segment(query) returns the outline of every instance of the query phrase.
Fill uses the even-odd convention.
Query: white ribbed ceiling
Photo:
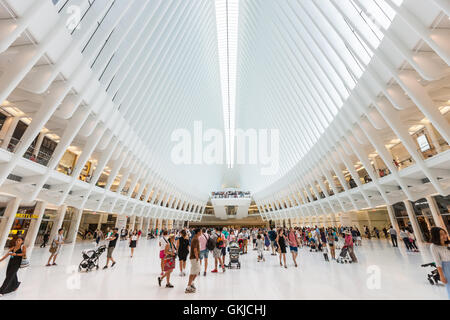
[[[194,120],[203,121],[204,129],[213,128],[224,130],[226,113],[235,112],[223,108],[226,101],[221,72],[216,15],[216,1],[161,1],[98,0],[94,1],[61,0],[55,5],[63,9],[75,3],[83,8],[83,15],[97,12],[98,28],[87,31],[82,26],[73,33],[74,40],[83,39],[83,56],[88,59],[117,108],[153,155],[145,160],[155,171],[172,183],[203,198],[210,192],[224,186],[236,186],[256,192],[264,190],[306,159],[309,151],[321,138],[357,85],[394,18],[402,0],[329,0],[239,1],[239,18],[236,79],[230,79],[237,86],[227,90],[236,91],[235,120],[236,128],[278,129],[280,133],[279,171],[273,175],[261,175],[261,165],[237,165],[232,169],[226,169],[226,165],[174,165],[171,160],[170,134],[179,127],[193,131]]]

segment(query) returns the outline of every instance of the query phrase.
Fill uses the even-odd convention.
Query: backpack
[[[211,238],[213,237],[209,237],[206,244],[206,248],[210,251],[214,250],[214,249],[216,246],[215,242],[213,241],[215,240]]]
[[[221,235],[217,237],[216,244],[216,248],[221,248],[223,245],[223,239],[222,235]]]

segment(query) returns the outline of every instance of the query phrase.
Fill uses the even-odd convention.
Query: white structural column
[[[14,132],[20,119],[20,117],[9,117],[5,122],[2,129],[2,136],[0,137],[3,141],[2,140],[1,148],[6,149],[8,146],[10,142]]]
[[[77,235],[82,216],[84,210],[76,208],[73,215],[69,230],[66,238],[66,242],[69,243],[75,243],[77,238]]]
[[[403,200],[404,204],[406,208],[408,216],[412,226],[414,234],[418,243],[423,243],[423,238],[422,233],[418,224],[414,210],[412,204],[409,200]]]
[[[132,231],[135,229],[136,223],[136,216],[134,215],[130,217],[130,225],[129,230]]]
[[[37,140],[32,154],[36,157],[38,156],[40,148],[41,148],[42,144],[43,141],[45,137],[45,133],[44,132],[40,132],[40,133]]]
[[[67,209],[67,205],[63,205],[59,207],[57,211],[57,215],[53,224],[50,234],[50,240],[54,239],[58,231],[62,226],[65,216]]]
[[[7,239],[10,231],[15,219],[17,211],[19,207],[21,200],[21,199],[17,197],[15,198],[14,198],[8,202],[5,210],[4,217],[2,220],[0,228],[0,251],[2,251],[6,244]]]
[[[393,227],[397,232],[397,234],[398,234],[400,230],[399,229],[398,222],[395,216],[395,213],[392,205],[387,205],[387,208],[388,214],[391,224]]]
[[[101,230],[101,227],[103,218],[103,214],[101,213],[98,214],[99,218],[97,228],[99,230]]]
[[[433,196],[427,196],[426,199],[430,208],[432,215],[434,221],[436,225],[437,226],[446,230],[446,227],[438,208],[436,201]]]
[[[32,219],[29,227],[27,235],[25,241],[25,246],[28,248],[27,253],[30,258],[34,247],[37,236],[42,220],[46,207],[46,202],[40,201],[38,201],[33,214],[37,217]]]

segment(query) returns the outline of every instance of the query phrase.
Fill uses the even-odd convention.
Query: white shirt
[[[159,244],[160,250],[164,250],[165,248],[165,247],[169,241],[163,236],[161,236],[159,242]]]

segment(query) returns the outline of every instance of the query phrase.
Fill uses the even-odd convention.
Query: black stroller
[[[230,260],[228,265],[226,266],[231,269],[233,264],[236,264],[238,269],[242,268],[239,260],[239,256],[241,251],[241,249],[237,243],[235,242],[231,242],[228,249],[229,251],[229,256]]]
[[[83,260],[82,261],[79,266],[79,270],[80,272],[84,271],[88,272],[95,268],[98,270],[99,268],[99,257],[104,253],[102,252],[106,251],[106,247],[107,246],[103,245],[97,248],[85,250],[82,253]]]
[[[429,281],[431,285],[438,284],[438,283],[440,280],[440,276],[438,271],[434,262],[430,263],[421,265],[423,267],[434,267],[434,269],[428,274],[427,275],[428,281]]]
[[[344,246],[341,251],[339,255],[339,256],[336,261],[343,264],[346,263],[352,263],[352,258],[351,260],[348,250],[349,249],[345,246]]]

